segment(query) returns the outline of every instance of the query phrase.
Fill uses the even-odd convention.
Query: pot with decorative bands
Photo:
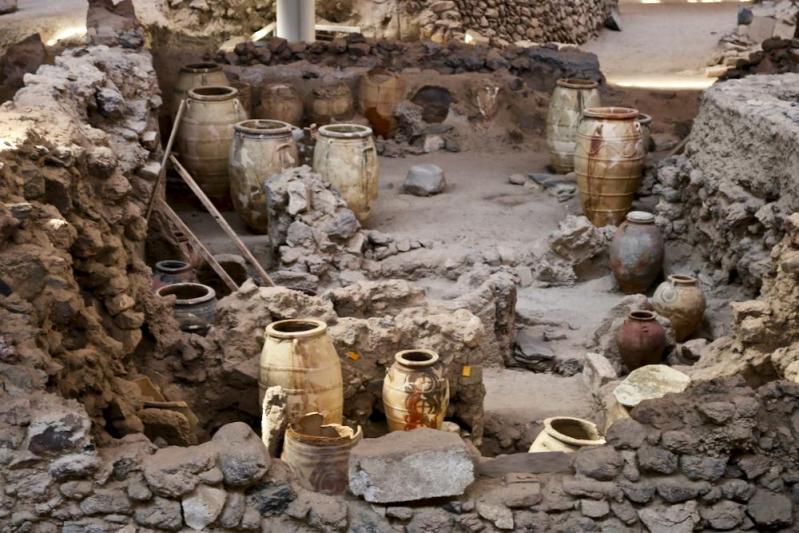
[[[407,431],[424,427],[440,430],[449,404],[449,384],[438,354],[432,350],[404,350],[395,355],[395,362],[389,369],[384,380],[383,389],[383,404],[390,431]]]
[[[349,459],[352,448],[362,440],[362,431],[359,426],[354,432],[351,428],[344,426],[334,426],[340,434],[338,438],[304,435],[298,431],[291,425],[287,430],[285,436],[285,441],[281,459],[288,464],[294,473],[312,487],[313,491],[336,495],[345,493],[349,485],[348,470]]]
[[[173,92],[173,100],[170,112],[173,119],[176,114],[181,101],[187,98],[189,91],[197,87],[210,86],[228,86],[228,80],[221,66],[215,63],[195,63],[186,65],[180,69]]]
[[[670,320],[675,331],[676,341],[681,342],[689,338],[698,328],[703,320],[706,307],[705,297],[698,285],[697,279],[690,276],[680,275],[672,275],[658,287],[652,299],[656,312]]]
[[[559,173],[565,174],[574,170],[574,157],[576,146],[576,133],[585,108],[602,106],[597,83],[591,80],[569,79],[560,79],[557,84],[552,96],[547,117],[546,132],[547,145],[550,153],[550,161],[553,168]]]

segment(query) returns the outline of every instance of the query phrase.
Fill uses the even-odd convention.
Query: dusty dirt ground
[[[49,44],[52,39],[66,38],[85,33],[86,27],[87,0],[19,0],[17,12],[0,16],[0,54],[4,52],[6,47],[34,33],[40,33],[44,42]]]

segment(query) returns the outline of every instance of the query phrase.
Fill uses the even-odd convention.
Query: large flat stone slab
[[[441,497],[460,496],[475,479],[475,464],[465,444],[457,434],[429,429],[419,429],[408,432],[393,432],[376,439],[365,439],[352,450],[349,466],[350,491],[371,503],[387,503],[406,502]]]

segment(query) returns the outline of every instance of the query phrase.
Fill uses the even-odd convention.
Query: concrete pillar
[[[284,38],[291,42],[311,42],[315,41],[315,0],[278,0],[277,5],[277,26],[276,33],[278,37]]]

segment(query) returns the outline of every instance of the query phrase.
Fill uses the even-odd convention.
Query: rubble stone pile
[[[794,152],[782,149],[796,143],[799,138],[798,112],[795,106],[799,74],[757,76],[717,84],[706,92],[683,155],[666,159],[658,165],[652,190],[658,224],[666,237],[674,244],[686,243],[688,253],[709,263],[706,274],[713,283],[736,281],[756,290],[765,275],[772,271],[771,250],[784,236],[784,220],[799,208],[799,197],[795,177],[799,171],[799,160]]]

